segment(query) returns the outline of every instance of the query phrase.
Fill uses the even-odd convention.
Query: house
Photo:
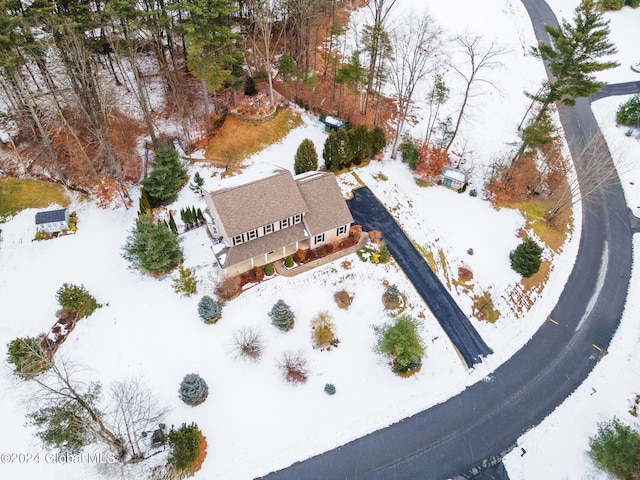
[[[332,131],[336,131],[341,128],[349,129],[349,121],[328,115],[321,115],[320,120],[325,126],[325,131],[328,132]]]
[[[54,233],[64,231],[69,229],[69,225],[70,217],[69,212],[65,209],[60,209],[56,210],[53,210],[36,213],[35,219],[36,229],[43,232],[50,233]]]
[[[294,177],[288,170],[272,167],[264,170],[221,180],[215,184],[204,185],[203,192],[209,218],[208,227],[214,241],[212,248],[218,263],[227,276],[239,274],[258,266],[262,266],[293,254],[299,249],[314,249],[322,245],[337,242],[347,237],[353,219],[333,174],[326,172],[308,172]]]
[[[439,181],[443,185],[449,188],[457,190],[465,186],[467,182],[468,178],[466,173],[458,169],[449,166],[445,166],[441,172]]]

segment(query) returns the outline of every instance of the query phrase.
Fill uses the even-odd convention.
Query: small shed
[[[458,169],[449,166],[445,166],[442,171],[440,175],[440,183],[444,186],[453,189],[457,190],[461,188],[466,184],[468,179],[466,173]]]
[[[328,132],[332,131],[336,131],[341,128],[349,129],[349,121],[342,119],[329,115],[321,115],[320,120],[325,126],[325,131]]]
[[[69,223],[70,217],[69,212],[65,209],[59,209],[57,210],[53,210],[41,212],[38,212],[35,217],[35,222],[37,230],[49,233],[54,233],[63,231],[69,229]]]

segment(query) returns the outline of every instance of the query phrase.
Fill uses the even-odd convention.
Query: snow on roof
[[[328,124],[335,126],[340,127],[346,124],[346,121],[342,119],[328,115],[325,118],[325,123]]]
[[[467,181],[467,175],[460,170],[447,166],[443,168],[441,175],[456,181],[463,183]]]
[[[55,210],[40,212],[36,213],[35,220],[36,225],[46,224],[48,223],[66,221],[66,209],[59,209]]]

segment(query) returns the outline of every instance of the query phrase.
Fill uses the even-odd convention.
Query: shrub
[[[394,283],[387,288],[383,294],[382,300],[384,305],[386,309],[391,310],[397,309],[401,305],[402,298],[397,286]]]
[[[221,307],[220,303],[209,296],[205,295],[201,299],[198,305],[198,313],[201,319],[206,323],[216,323],[219,319],[221,315]]]
[[[292,257],[293,256],[287,256],[285,259],[284,263],[285,267],[290,268],[292,268],[294,265],[294,261]]]
[[[192,269],[186,268],[181,264],[178,267],[178,277],[173,279],[172,285],[175,293],[181,294],[187,297],[197,293],[197,281],[194,273]]]
[[[332,384],[326,383],[324,389],[325,393],[326,393],[329,395],[334,395],[336,392],[336,387]]]
[[[261,281],[264,277],[264,271],[263,267],[257,266],[256,267],[255,265],[254,270],[255,277],[257,281]]]
[[[78,286],[76,285],[64,283],[56,293],[56,297],[59,304],[63,310],[74,313],[77,319],[87,317],[92,314],[95,310],[101,306],[91,294],[90,295],[83,285]]]
[[[335,336],[334,332],[335,326],[332,317],[328,311],[322,311],[311,320],[312,338],[315,348],[325,349],[323,348],[337,347],[339,341]]]
[[[387,243],[383,241],[380,245],[379,252],[379,263],[386,263],[389,261],[390,257],[390,253],[388,248],[386,244]]]
[[[182,401],[188,405],[192,406],[196,406],[204,402],[208,395],[208,387],[205,381],[197,374],[186,374],[180,385],[179,391],[179,395]]]
[[[267,276],[272,276],[275,272],[274,268],[272,264],[266,264],[263,268],[264,274]]]
[[[49,360],[40,343],[36,338],[29,337],[17,338],[11,341],[7,346],[7,361],[14,365],[14,370],[17,375],[26,378],[34,377],[48,369],[50,365]]]
[[[347,167],[351,164],[352,155],[348,133],[345,129],[338,129],[340,130],[330,132],[325,142],[323,149],[323,157],[327,170],[335,172]]]
[[[352,156],[351,161],[358,165],[362,162],[361,161],[370,155],[372,151],[372,140],[371,135],[366,125],[358,125],[348,132],[349,143]]]
[[[295,318],[293,313],[288,305],[280,298],[273,306],[269,314],[272,324],[277,328],[285,332],[291,330],[293,327]]]
[[[371,136],[371,142],[372,156],[378,153],[387,146],[386,136],[383,129],[381,127],[377,126],[372,129],[370,134]]]
[[[239,355],[249,360],[256,361],[260,359],[262,355],[263,347],[262,339],[258,331],[250,328],[243,328],[245,329],[236,330],[233,335],[234,343]]]
[[[636,8],[640,6],[640,0],[626,0],[625,4],[633,8]]]
[[[402,316],[395,319],[394,323],[387,323],[381,326],[373,327],[377,338],[376,351],[389,356],[393,359],[393,372],[402,374],[416,370],[421,364],[421,360],[425,351],[423,343],[417,332],[418,324],[411,316]]]
[[[595,437],[590,438],[589,443],[591,449],[590,455],[598,466],[603,470],[621,479],[627,479],[631,477],[640,462],[640,435],[629,426],[623,424],[615,417],[611,420],[598,424],[598,431]]]
[[[347,309],[351,304],[354,298],[355,297],[345,290],[340,290],[334,294],[334,299],[339,308],[343,309]]]
[[[307,250],[299,249],[298,249],[294,255],[295,259],[296,262],[300,264],[304,263],[307,259]]]
[[[203,440],[202,434],[196,424],[187,425],[183,423],[179,429],[175,430],[172,428],[167,435],[167,440],[171,450],[168,460],[169,464],[179,471],[189,470],[192,466],[198,456],[201,444]]]
[[[515,271],[526,277],[530,277],[539,270],[541,263],[541,257],[543,250],[535,241],[529,238],[522,243],[510,254],[511,266]]]
[[[411,170],[415,170],[417,166],[417,162],[419,157],[419,153],[414,143],[414,140],[409,136],[404,136],[399,148],[400,152],[402,156],[402,161],[408,164]]]
[[[278,364],[284,378],[288,383],[293,384],[305,383],[308,378],[307,362],[302,352],[285,352]]]
[[[635,95],[630,99],[619,107],[616,114],[616,122],[621,125],[640,127],[640,95]]]
[[[318,156],[313,142],[309,139],[304,139],[299,146],[294,157],[294,171],[296,175],[311,171],[317,170],[318,166]]]
[[[233,298],[238,295],[241,291],[242,286],[240,276],[235,276],[233,277],[228,277],[217,283],[214,291],[217,297],[224,300],[229,300]]]
[[[599,0],[598,5],[601,10],[618,10],[622,8],[625,4],[625,0]]]

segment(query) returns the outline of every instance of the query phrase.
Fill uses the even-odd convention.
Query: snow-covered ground
[[[84,285],[105,306],[80,322],[57,354],[87,367],[84,376],[107,384],[123,378],[138,377],[171,409],[167,424],[196,421],[208,439],[208,455],[196,479],[249,479],[339,445],[442,401],[483,378],[524,344],[550,312],[570,272],[579,239],[575,236],[553,259],[553,271],[534,307],[525,315],[516,315],[505,296],[519,280],[509,267],[507,252],[516,246],[524,220],[516,211],[494,210],[486,201],[437,187],[419,188],[403,164],[386,158],[356,171],[358,176],[383,200],[416,243],[435,253],[442,251],[448,265],[438,271],[445,281],[455,279],[460,266],[473,270],[475,291],[489,291],[502,315],[496,324],[473,322],[495,353],[472,371],[465,370],[446,336],[395,264],[377,265],[363,263],[354,255],[293,278],[276,277],[248,290],[224,307],[222,319],[215,325],[204,325],[196,315],[199,296],[211,293],[214,272],[208,238],[202,229],[184,233],[185,266],[197,269],[199,294],[187,299],[174,294],[170,278],[155,279],[129,269],[120,250],[135,220],[136,210],[101,210],[91,203],[73,205],[79,216],[78,234],[43,242],[32,242],[34,210],[24,211],[2,226],[0,249],[0,346],[16,337],[35,336],[48,330],[55,321],[55,291],[65,282]],[[527,103],[522,91],[534,89],[544,74],[539,63],[526,53],[535,40],[523,7],[517,0],[465,1],[462,9],[459,2],[431,2],[431,12],[449,34],[473,31],[510,49],[503,59],[504,69],[490,73],[499,90],[477,97],[461,132],[477,184],[493,156],[507,150]],[[640,333],[627,313],[610,351],[582,388],[541,426],[521,439],[528,451],[526,457],[508,456],[507,465],[513,478],[600,478],[585,454],[588,435],[594,433],[596,422],[615,413],[623,417],[633,392],[633,367],[639,359],[633,348]],[[428,347],[422,372],[407,380],[392,375],[384,359],[372,352],[374,337],[372,327],[390,319],[381,302],[384,280],[396,284],[407,297],[407,313],[424,319],[421,333]],[[0,436],[0,452],[38,452],[42,449],[30,428],[25,428],[25,402],[31,391],[15,380],[5,364],[0,375],[0,406],[4,435]],[[326,136],[319,121],[303,113],[304,125],[248,161],[248,172],[268,163],[292,169],[294,152],[303,138],[312,138],[320,153]],[[89,464],[53,465],[42,461],[36,464],[0,464],[1,478],[101,479],[106,473]],[[309,320],[325,309],[334,317],[340,345],[328,353],[311,349]],[[233,332],[247,326],[260,330],[265,344],[263,359],[255,365],[234,358]],[[310,380],[295,388],[282,382],[276,363],[284,352],[302,350],[309,361]],[[210,397],[199,407],[187,407],[178,399],[177,389],[184,374],[197,372],[209,383]],[[614,136],[628,144],[630,158],[639,158],[640,144],[611,125],[618,98],[598,101],[596,111],[609,142]],[[267,313],[278,297],[286,300],[297,316],[293,331],[282,334],[270,325]],[[332,293],[344,288],[356,296],[348,311],[337,308]],[[203,204],[187,187],[170,208]],[[471,314],[471,298],[462,289],[451,287],[464,312]],[[640,185],[640,173],[626,170],[624,183]],[[339,178],[344,190],[358,182],[349,173]],[[326,382],[336,384],[337,394],[329,397],[322,391]],[[407,12],[412,0],[398,0],[397,12]],[[424,136],[420,120],[411,129],[416,137]],[[556,445],[549,442],[550,431],[564,440]],[[574,2],[555,0],[570,11]],[[449,108],[454,112],[458,97],[454,95]],[[640,300],[631,297],[628,312]],[[630,205],[640,205],[637,193]]]

